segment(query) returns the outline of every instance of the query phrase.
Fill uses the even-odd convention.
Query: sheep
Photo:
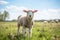
[[[35,12],[37,12],[37,10],[31,11],[33,10],[22,10],[26,13],[28,14],[25,16],[19,16],[18,19],[18,24],[17,35],[19,35],[20,26],[22,26],[23,27],[22,32],[22,33],[25,38],[26,34],[25,36],[26,32],[26,28],[30,29],[29,30],[29,35],[31,38],[32,34],[33,22],[33,17]]]

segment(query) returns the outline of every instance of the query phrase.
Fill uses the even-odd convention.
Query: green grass
[[[53,40],[57,36],[58,40],[60,40],[60,23],[44,23],[44,22],[35,22],[33,26],[32,37],[31,38],[28,36],[28,31],[27,31],[26,37],[24,37],[22,36],[22,27],[20,28],[20,34],[19,37],[16,37],[16,32],[17,32],[17,22],[0,22],[0,40],[11,40],[11,38],[12,37],[11,34],[14,35],[14,40]],[[27,29],[27,30],[29,30]]]

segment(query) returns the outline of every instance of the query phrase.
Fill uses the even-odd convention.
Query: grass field
[[[26,37],[24,37],[22,36],[22,27],[20,28],[20,34],[19,37],[14,36],[16,35],[16,32],[17,32],[17,22],[0,22],[0,40],[60,40],[60,23],[44,23],[44,22],[35,22],[33,26],[32,37],[31,38],[28,36],[28,31],[27,31]],[[28,30],[28,29],[27,30]]]

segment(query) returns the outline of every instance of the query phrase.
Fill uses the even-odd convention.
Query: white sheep
[[[35,12],[37,12],[37,10],[31,11],[33,10],[27,10],[29,11],[25,10],[22,10],[28,14],[25,16],[19,16],[18,19],[18,26],[17,35],[19,35],[20,26],[22,26],[23,27],[22,32],[23,36],[25,37],[26,32],[26,28],[30,29],[29,30],[29,35],[31,38],[32,34],[33,22],[33,17]]]

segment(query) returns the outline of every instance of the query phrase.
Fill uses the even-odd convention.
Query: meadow
[[[45,22],[47,23],[43,22],[34,22],[32,33],[32,37],[30,38],[28,34],[28,28],[27,31],[26,37],[23,37],[22,34],[22,26],[20,29],[20,33],[19,37],[16,36],[17,28],[17,22],[0,22],[0,40],[60,40],[60,22],[57,23],[53,22],[55,23],[51,23]]]

